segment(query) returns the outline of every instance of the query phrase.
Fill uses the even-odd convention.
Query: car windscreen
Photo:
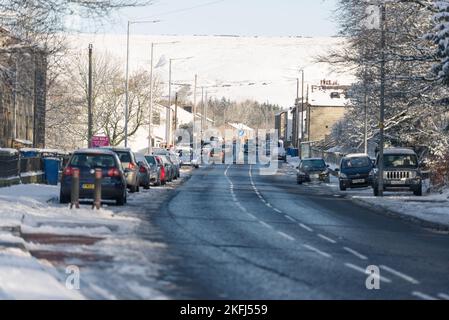
[[[315,159],[313,160],[303,160],[301,163],[301,168],[304,169],[309,170],[320,169],[324,169],[326,166],[324,160],[319,159]]]
[[[400,154],[390,155],[386,154],[385,156],[384,154],[384,167],[387,168],[411,168],[409,167],[416,168],[418,165],[418,161],[416,155]]]
[[[116,153],[118,156],[122,164],[123,163],[131,163],[132,161],[132,160],[131,156],[129,152],[116,152]]]
[[[343,159],[341,165],[343,169],[360,168],[364,168],[369,167],[373,164],[372,163],[371,159],[368,157],[355,157],[351,158],[347,158]]]
[[[157,164],[156,163],[155,157],[151,156],[148,156],[144,158],[147,160],[148,164],[153,165]]]
[[[111,155],[105,155],[85,154],[74,154],[70,162],[70,166],[82,168],[116,168],[115,158]]]

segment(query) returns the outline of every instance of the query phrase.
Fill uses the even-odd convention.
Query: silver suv
[[[406,190],[413,191],[414,195],[418,196],[422,196],[422,176],[417,156],[414,150],[402,148],[389,148],[384,150],[384,172],[383,176],[384,188],[385,191],[402,191]],[[379,161],[379,156],[376,157],[376,168],[373,169],[373,189],[375,197],[379,195],[378,182],[378,171],[377,169]]]
[[[131,193],[139,192],[140,190],[139,170],[139,166],[134,153],[128,148],[108,147],[102,148],[104,149],[110,150],[116,153],[122,165],[125,174],[127,185]]]

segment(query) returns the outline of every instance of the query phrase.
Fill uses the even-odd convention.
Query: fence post
[[[96,208],[98,211],[101,207],[101,197],[102,189],[101,191],[102,178],[103,174],[102,169],[95,169],[95,182],[94,201],[92,207],[92,209]]]
[[[80,208],[79,201],[79,188],[80,172],[78,168],[74,168],[73,171],[72,177],[71,194],[71,202],[70,209],[73,209],[73,206],[78,209]]]

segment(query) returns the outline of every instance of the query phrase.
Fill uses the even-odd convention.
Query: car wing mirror
[[[338,172],[340,172],[340,170],[341,169],[337,168],[333,171]]]

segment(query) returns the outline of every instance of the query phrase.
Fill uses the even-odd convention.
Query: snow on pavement
[[[338,179],[335,177],[331,177],[331,183],[325,185],[333,190],[336,194],[343,195],[361,204],[370,206],[385,210],[391,213],[407,218],[413,219],[414,218],[423,221],[444,226],[449,227],[449,188],[441,193],[428,193],[424,192],[422,197],[415,196],[410,192],[385,192],[385,196],[381,199],[374,196],[372,188],[350,189],[344,192],[339,190]],[[299,158],[288,158],[288,166],[292,174],[299,162]],[[331,169],[334,170],[339,165],[329,163]],[[427,181],[423,187],[424,191],[429,186]]]
[[[17,185],[0,189],[0,299],[77,299],[90,298],[103,299],[124,298],[147,299],[168,299],[157,291],[156,279],[161,268],[158,256],[165,249],[165,245],[151,239],[142,239],[138,232],[144,224],[146,234],[151,228],[142,215],[147,214],[145,207],[155,199],[164,202],[164,197],[174,185],[163,188],[155,188],[130,196],[128,205],[123,207],[104,205],[101,210],[92,210],[89,204],[82,205],[80,210],[70,210],[67,205],[61,205],[57,202],[59,186],[35,185]],[[72,264],[80,268],[82,289],[78,291],[66,288],[66,268]]]

